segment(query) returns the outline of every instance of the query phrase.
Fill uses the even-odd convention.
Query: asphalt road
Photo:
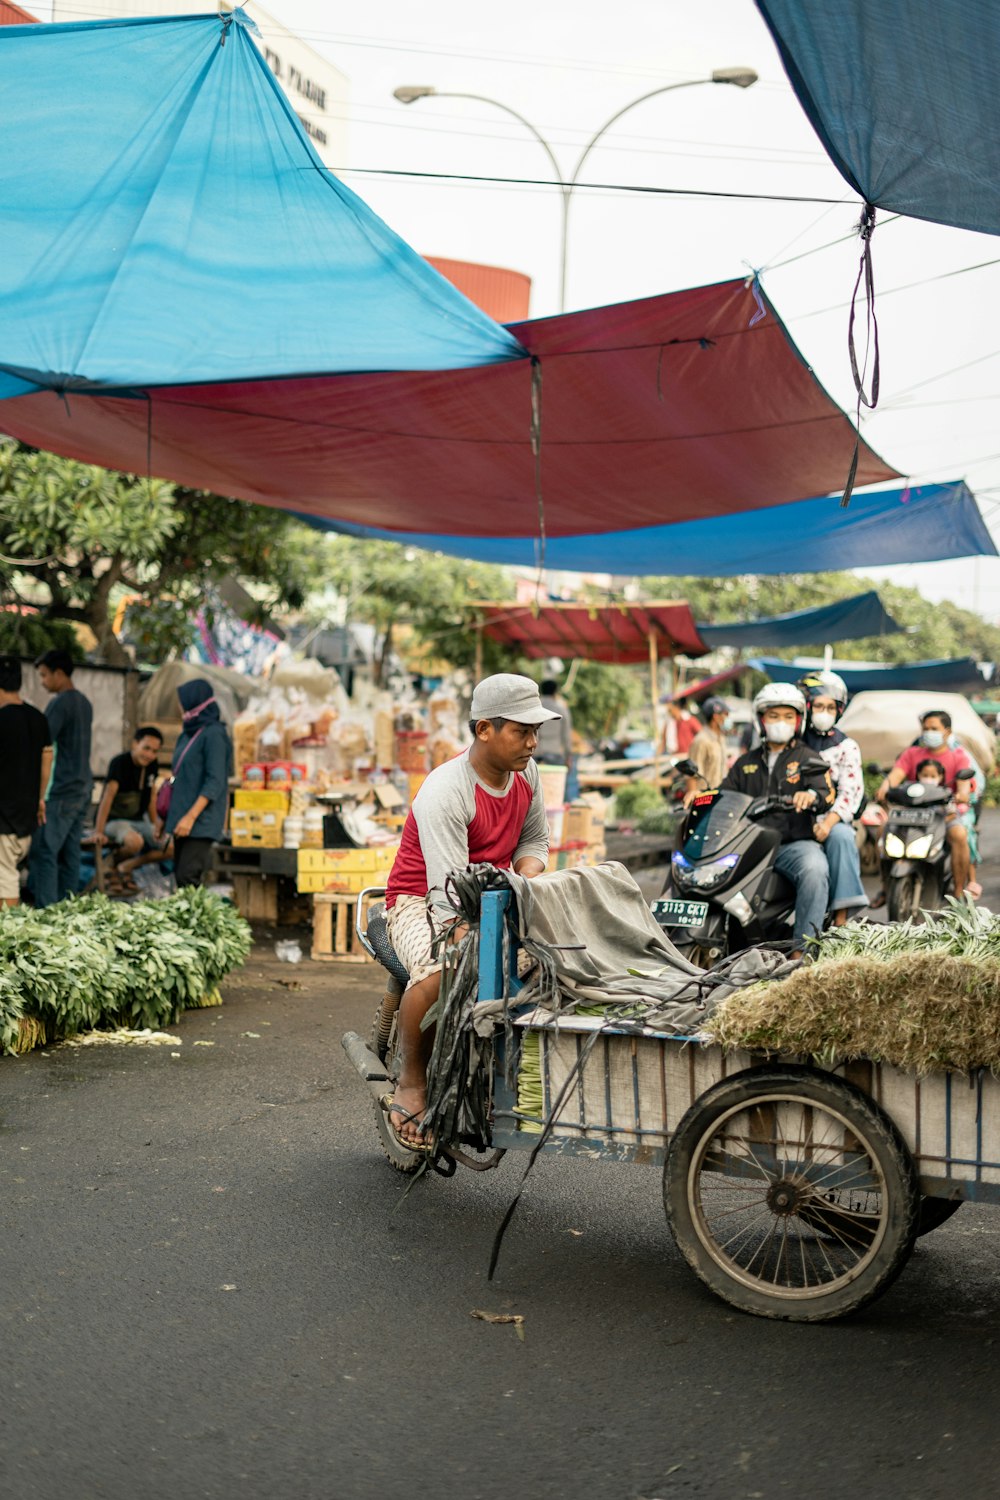
[[[815,1327],[762,1322],[731,1311],[701,1288],[669,1240],[655,1170],[541,1159],[508,1235],[496,1281],[485,1281],[490,1242],[521,1171],[510,1156],[496,1173],[420,1182],[407,1199],[380,1155],[366,1095],[339,1048],[341,1031],[368,1028],[377,992],[374,969],[278,964],[263,946],[228,990],[224,1008],[187,1014],[174,1047],[65,1049],[0,1062],[0,1168],[3,1172],[0,1493],[8,1500],[410,1500],[415,1497],[635,1500],[684,1496],[823,1500],[995,1496],[1000,1468],[1000,1211],[967,1207],[921,1244],[897,1284],[853,1321]],[[472,1308],[523,1314],[523,1331],[472,1319]],[[987,893],[1000,897],[1000,869],[987,867]]]

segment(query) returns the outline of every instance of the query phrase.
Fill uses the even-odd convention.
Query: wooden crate
[[[278,902],[279,876],[263,874],[234,874],[232,878],[235,905],[242,916],[248,920],[276,924],[278,920]]]
[[[311,956],[314,960],[353,963],[373,962],[361,943],[355,928],[355,910],[358,897],[356,893],[324,892],[313,895],[313,936]],[[378,898],[366,897],[364,911],[370,903]]]

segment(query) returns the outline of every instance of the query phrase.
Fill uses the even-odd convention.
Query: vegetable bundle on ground
[[[725,1048],[813,1056],[828,1065],[840,1060],[865,1057],[924,1074],[933,1070],[970,1071],[985,1067],[1000,1073],[1000,918],[964,902],[951,901],[946,911],[925,915],[921,923],[879,925],[855,922],[826,934],[815,947],[816,962],[803,966],[781,982],[755,985],[729,997],[705,1023],[704,1030]]]
[[[174,1021],[183,1009],[221,1003],[217,987],[222,978],[245,960],[251,948],[250,928],[229,903],[199,888],[187,888],[165,900],[124,904],[94,894],[39,911],[23,906],[0,909],[0,1052],[20,1053],[87,1029],[125,1027],[157,1029]]]

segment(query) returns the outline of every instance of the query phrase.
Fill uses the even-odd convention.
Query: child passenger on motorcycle
[[[793,957],[802,957],[806,939],[821,933],[828,906],[830,881],[828,861],[814,834],[815,815],[831,810],[836,797],[829,769],[823,759],[808,748],[801,737],[806,715],[806,700],[797,686],[769,682],[756,696],[753,707],[763,743],[738,758],[720,785],[723,790],[733,790],[755,798],[786,798],[789,805],[760,818],[761,824],[781,830],[781,846],[773,867],[796,886]]]
[[[953,747],[949,741],[953,722],[947,711],[931,709],[920,717],[921,733],[918,743],[904,750],[878,790],[877,799],[884,803],[890,789],[903,783],[918,779],[919,766],[929,759],[941,766],[944,783],[954,794],[958,790],[958,772],[975,769],[970,757],[960,745]],[[951,852],[954,893],[959,900],[969,890],[969,895],[981,895],[982,891],[974,879],[973,861],[977,856],[975,822],[971,810],[967,808],[949,815],[947,834]]]

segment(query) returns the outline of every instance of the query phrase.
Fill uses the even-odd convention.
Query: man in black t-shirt
[[[120,849],[124,857],[118,865],[118,871],[126,880],[139,864],[162,859],[161,832],[152,799],[158,770],[157,759],[163,740],[161,732],[152,725],[139,727],[133,739],[130,750],[114,757],[109,764],[105,787],[95,820],[94,842],[101,844],[111,843]]]
[[[20,893],[18,866],[26,858],[34,831],[45,819],[44,797],[52,766],[51,736],[46,716],[21,700],[22,667],[19,658],[4,655],[0,660],[0,807],[0,904],[10,906],[18,904]]]

